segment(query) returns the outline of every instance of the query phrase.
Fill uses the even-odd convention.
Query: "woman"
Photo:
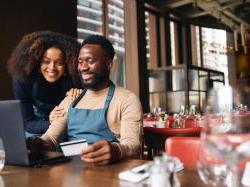
[[[12,53],[7,63],[9,73],[10,73],[13,79],[13,89],[15,98],[21,100],[23,114],[25,121],[25,130],[29,133],[37,135],[43,134],[47,129],[49,125],[49,114],[55,106],[59,104],[66,94],[71,88],[80,88],[80,81],[77,74],[76,64],[78,51],[80,46],[78,42],[72,38],[61,34],[49,31],[42,31],[36,32],[24,36]]]

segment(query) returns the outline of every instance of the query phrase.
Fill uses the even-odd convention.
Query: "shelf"
[[[172,92],[185,92],[185,90],[176,90],[170,91],[172,90],[168,90],[166,91],[157,91],[149,92],[149,94],[165,93]],[[191,90],[190,88],[189,92],[199,92],[197,93],[202,92],[206,93],[208,91],[204,90]]]
[[[170,71],[178,69],[182,69],[186,67],[185,66],[184,64],[179,64],[181,65],[171,66],[166,66],[162,67],[152,68],[148,69],[148,71]]]
[[[149,94],[154,94],[167,93],[169,91],[156,91],[152,92],[149,92]]]
[[[188,68],[189,69],[193,69],[206,72],[209,73],[213,73],[218,74],[222,76],[224,76],[224,73],[223,72],[211,69],[210,69],[203,67],[193,65],[189,65]]]

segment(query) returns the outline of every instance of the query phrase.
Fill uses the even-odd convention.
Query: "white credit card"
[[[64,156],[69,156],[80,155],[83,148],[87,146],[88,146],[88,144],[85,139],[79,139],[81,140],[76,140],[60,143],[61,148],[63,152]]]

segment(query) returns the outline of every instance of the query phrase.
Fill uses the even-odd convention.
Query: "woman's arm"
[[[34,110],[32,104],[32,86],[33,85],[29,84],[22,83],[16,79],[14,79],[13,82],[13,90],[15,98],[21,101],[21,104],[22,112],[24,120],[25,130],[31,133],[40,134],[44,133],[47,129],[49,125],[49,123],[48,121],[36,120],[35,113],[34,115]]]
[[[67,115],[69,107],[72,101],[72,98],[68,96],[59,104],[59,108],[63,109],[64,111],[64,115],[61,116],[56,118],[57,119],[53,120],[51,124],[46,132],[46,133],[41,136],[41,139],[48,144],[53,145],[57,145],[67,129],[66,127],[67,123]]]
[[[63,117],[65,113],[65,111],[63,107],[57,106],[50,112],[49,119],[50,123],[52,124],[54,120],[55,120],[60,117]],[[72,101],[78,97],[82,92],[83,91],[82,89],[72,88],[66,93],[66,97],[72,100]]]

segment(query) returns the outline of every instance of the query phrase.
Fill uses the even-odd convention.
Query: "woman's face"
[[[51,83],[55,82],[61,78],[65,72],[65,65],[62,51],[60,49],[53,47],[47,49],[42,57],[40,65],[40,70],[43,76],[47,81]]]

